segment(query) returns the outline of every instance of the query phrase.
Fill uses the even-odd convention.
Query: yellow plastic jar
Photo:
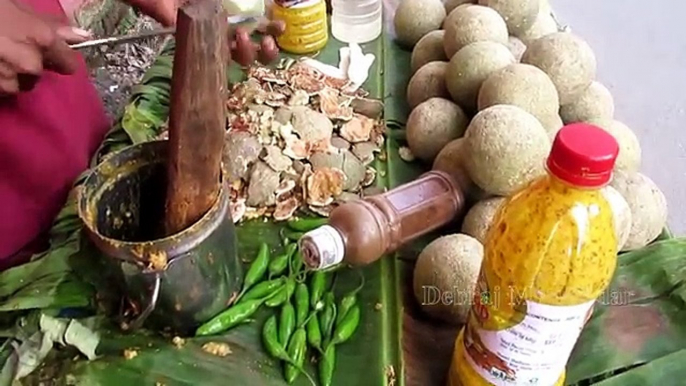
[[[309,54],[320,50],[324,48],[328,41],[328,24],[326,4],[325,0],[308,0],[303,2],[292,5],[281,5],[275,1],[272,6],[271,11],[273,19],[282,21],[286,24],[284,33],[276,39],[280,48],[285,51],[296,54]]]

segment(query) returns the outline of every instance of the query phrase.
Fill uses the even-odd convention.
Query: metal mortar
[[[154,141],[131,146],[110,156],[97,166],[84,183],[79,200],[79,214],[85,225],[85,230],[90,240],[116,271],[114,276],[120,278],[118,285],[128,306],[122,325],[134,330],[142,325],[157,329],[172,330],[184,334],[192,332],[198,325],[225,309],[242,284],[242,267],[238,257],[236,233],[229,209],[229,192],[223,184],[215,203],[203,217],[190,227],[174,235],[160,237],[165,209],[167,141]]]

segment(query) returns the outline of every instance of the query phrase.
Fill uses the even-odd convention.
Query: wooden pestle
[[[221,180],[221,162],[226,122],[225,100],[228,86],[226,68],[230,61],[227,16],[219,1],[207,0],[196,0],[180,8],[178,12],[175,51],[171,89],[169,124],[169,154],[167,169],[166,213],[164,223],[164,231],[167,236],[180,232],[195,223],[212,207],[218,196]]]

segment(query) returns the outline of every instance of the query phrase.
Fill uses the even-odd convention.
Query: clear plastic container
[[[381,0],[332,0],[332,13],[331,20],[333,37],[344,43],[356,43],[360,44],[369,42],[376,39],[381,35],[383,24],[382,13],[383,9]]]
[[[573,124],[565,127],[558,133],[548,160],[548,175],[541,178],[510,198],[501,208],[486,238],[484,258],[474,294],[474,300],[467,323],[457,339],[448,382],[448,386],[519,386],[523,385],[564,386],[566,363],[585,324],[590,317],[595,301],[608,286],[613,276],[617,260],[617,244],[611,208],[600,189],[609,182],[619,148],[614,138],[601,129],[585,124]]]
[[[328,22],[326,10],[326,4],[324,0],[309,0],[301,2],[285,3],[274,2],[270,8],[272,19],[281,20],[285,23],[285,32],[277,38],[277,43],[282,50],[297,54],[309,54],[320,50],[325,47],[328,41]]]
[[[374,14],[380,9],[382,8],[382,1],[376,0],[332,0],[332,10],[336,9],[338,14],[345,16],[362,16]]]
[[[265,14],[265,6],[269,4],[263,0],[223,0],[223,5],[225,10],[231,18],[233,16],[249,17],[254,16],[261,16]]]

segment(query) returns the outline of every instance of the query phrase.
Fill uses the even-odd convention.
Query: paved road
[[[551,0],[551,4],[561,22],[570,26],[573,32],[584,38],[594,49],[598,62],[598,79],[610,89],[614,96],[616,107],[616,119],[621,120],[634,130],[641,141],[643,153],[642,171],[659,185],[667,197],[669,208],[669,224],[673,232],[680,235],[686,234],[686,39],[683,16],[686,12],[686,2],[671,0],[655,0],[648,2],[640,0]]]

